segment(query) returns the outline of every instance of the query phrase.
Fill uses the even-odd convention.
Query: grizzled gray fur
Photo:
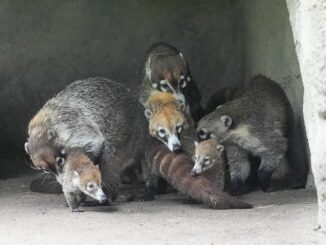
[[[228,143],[235,144],[255,155],[261,157],[261,163],[258,172],[258,183],[265,192],[270,184],[271,176],[284,157],[288,146],[288,134],[293,121],[293,113],[289,102],[282,88],[275,82],[260,75],[252,79],[249,87],[239,98],[216,108],[216,110],[202,118],[198,124],[197,134],[200,139],[210,138],[214,138],[221,143]]]

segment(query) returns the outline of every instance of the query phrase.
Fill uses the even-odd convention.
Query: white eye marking
[[[207,165],[211,162],[210,161],[209,157],[205,157],[204,160],[204,164]]]
[[[202,139],[206,139],[207,138],[207,134],[204,129],[200,130],[199,131],[199,138]]]
[[[159,128],[159,135],[160,137],[164,137],[166,134],[166,130],[163,128]]]
[[[87,190],[89,191],[93,191],[94,187],[94,184],[92,183],[88,183],[87,186]]]
[[[186,76],[182,75],[180,76],[180,80],[182,80],[186,78],[184,77]]]
[[[182,125],[178,125],[176,128],[176,131],[179,133],[181,133],[183,129]]]
[[[61,152],[62,155],[65,155],[66,153],[64,149],[62,149]]]
[[[161,87],[160,85],[162,91],[164,92],[168,91],[169,87],[169,86],[166,80],[161,80],[160,83]]]
[[[189,82],[191,81],[191,77],[189,75],[187,78],[188,83]]]
[[[60,168],[64,163],[65,161],[66,160],[62,157],[57,157],[56,160],[57,163]]]
[[[180,86],[183,88],[185,88],[187,84],[188,83],[184,80],[180,81]]]
[[[28,149],[28,144],[27,141],[24,145],[25,152],[28,154],[29,154]]]

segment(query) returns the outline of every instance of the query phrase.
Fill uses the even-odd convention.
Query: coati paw
[[[251,186],[245,185],[244,186],[236,187],[238,188],[233,188],[229,190],[229,194],[233,196],[238,196],[250,193],[253,189]]]
[[[99,201],[95,201],[96,200],[92,201],[85,201],[80,204],[80,206],[85,207],[89,207],[104,206],[109,206],[113,203],[109,200],[107,200],[101,203]]]
[[[268,188],[269,190],[271,179],[272,173],[268,171],[263,170],[259,170],[258,173],[258,183],[259,187],[263,190],[261,191],[267,192]]]
[[[150,191],[137,196],[134,200],[137,201],[143,201],[141,202],[149,201],[153,201],[155,196],[155,193],[154,193]]]
[[[71,211],[74,213],[79,213],[84,212],[84,211],[77,208],[78,209],[72,209]]]
[[[183,204],[185,205],[194,204],[198,204],[201,202],[192,198],[183,198]]]

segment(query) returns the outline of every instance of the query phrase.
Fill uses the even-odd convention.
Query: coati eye
[[[60,168],[64,163],[65,161],[66,160],[62,157],[57,157],[56,160],[56,162]]]
[[[182,125],[178,125],[177,127],[176,125],[176,130],[180,135],[181,131],[182,133],[183,127]]]
[[[162,91],[166,92],[167,90],[168,92],[169,86],[166,84],[161,84],[161,87]]]
[[[159,135],[160,137],[164,137],[166,134],[166,130],[162,128],[160,128],[159,131]]]
[[[94,188],[94,184],[92,183],[88,183],[87,185],[87,189],[88,191],[92,191]]]
[[[199,130],[198,133],[198,137],[201,139],[207,139],[208,134],[207,136],[207,134],[208,133],[203,130]]]
[[[204,160],[204,164],[207,165],[211,162],[210,161],[209,157],[205,157]]]

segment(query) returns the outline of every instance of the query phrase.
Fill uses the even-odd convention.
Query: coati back
[[[160,42],[152,45],[147,52],[144,59],[140,80],[142,82],[140,90],[140,100],[143,105],[145,103],[153,90],[157,90],[174,94],[177,100],[182,101],[185,105],[190,107],[190,113],[193,119],[196,123],[203,115],[203,110],[200,104],[201,97],[195,82],[193,80],[188,66],[181,52],[174,47],[164,42]]]
[[[195,147],[194,161],[195,163],[191,172],[191,176],[203,175],[213,183],[215,183],[216,189],[223,191],[225,183],[225,171],[226,165],[225,167],[224,150],[224,146],[220,144],[216,141],[211,139],[210,139],[199,142],[201,143],[195,142],[196,149]]]
[[[198,124],[197,131],[197,136],[201,139],[213,138],[224,144],[234,144],[253,154],[261,158],[261,163],[258,172],[258,181],[262,189],[266,191],[270,184],[271,176],[280,163],[282,159],[284,159],[287,148],[287,137],[293,121],[293,115],[291,106],[282,88],[275,82],[260,75],[251,80],[251,84],[242,94],[239,98],[224,104],[216,108],[215,111],[202,118]]]
[[[86,199],[86,195],[92,197],[100,202],[104,202],[107,198],[102,189],[102,180],[101,173],[98,167],[99,166],[95,166],[88,156],[86,156],[83,150],[79,149],[75,149],[68,152],[66,157],[66,161],[61,163],[64,167],[63,174],[64,174],[62,186],[63,187],[63,191],[69,206],[73,212],[78,211],[79,204]]]
[[[183,154],[175,154],[171,152],[160,142],[148,134],[148,122],[144,116],[144,107],[139,104],[137,99],[122,85],[105,78],[92,78],[72,83],[55,97],[49,100],[35,117],[39,118],[43,111],[51,111],[44,120],[37,120],[38,124],[30,124],[28,141],[26,148],[35,166],[41,166],[45,169],[53,169],[58,179],[62,179],[63,169],[54,167],[61,161],[56,161],[58,154],[63,154],[59,150],[51,151],[51,158],[46,157],[40,150],[50,145],[50,149],[66,149],[79,148],[95,162],[99,164],[105,191],[109,201],[115,199],[118,191],[121,174],[127,169],[142,166],[145,173],[150,173],[161,176],[167,180],[171,185],[179,191],[214,208],[250,208],[250,205],[214,190],[213,184],[203,177],[193,179],[190,174],[192,163],[191,159]],[[50,141],[46,135],[51,132]]]
[[[225,103],[233,100],[241,96],[242,90],[238,88],[224,88],[217,91],[217,92],[212,95],[206,105],[205,111],[205,115],[210,113],[214,111],[216,108],[216,107]]]

